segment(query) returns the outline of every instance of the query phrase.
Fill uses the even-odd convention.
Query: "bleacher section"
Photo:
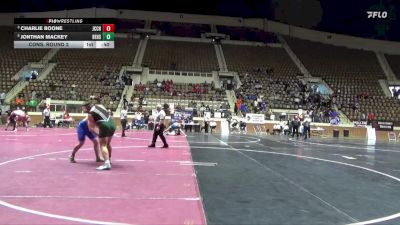
[[[13,32],[14,32],[13,28],[5,27],[0,27],[0,34],[1,32],[0,41],[0,93],[3,91],[7,93],[18,81],[11,80],[12,77],[22,68],[30,62],[35,62],[40,61],[43,57],[48,51],[47,49],[13,49]]]
[[[283,79],[295,77],[300,72],[296,66],[291,60],[289,56],[283,48],[267,47],[245,46],[224,44],[226,45],[222,45],[228,69],[234,71],[241,73],[246,73],[252,72],[257,68],[273,68],[274,71],[273,76],[279,77]]]
[[[247,73],[251,83],[242,81],[245,95],[253,94],[262,95],[268,100],[269,107],[275,108],[296,109],[298,108],[294,105],[294,99],[289,96],[287,92],[284,91],[285,84],[289,86],[289,89],[293,89],[294,85],[293,81],[297,80],[296,77],[300,72],[296,66],[291,60],[289,56],[283,48],[266,47],[246,46],[232,45],[224,44],[222,46],[227,64],[228,69],[232,71],[237,71],[242,76]],[[261,84],[263,89],[256,89],[255,84]]]
[[[351,120],[359,120],[374,112],[378,120],[390,120],[400,123],[400,101],[385,96],[378,81],[386,78],[382,69],[374,53],[285,37],[290,47],[313,77],[320,77],[335,91],[332,100]],[[138,39],[125,38],[116,40],[116,48],[112,50],[60,50],[51,62],[57,63],[55,69],[42,81],[32,81],[20,94],[27,102],[31,97],[33,90],[40,100],[50,97],[56,100],[89,100],[101,103],[112,110],[116,109],[122,94],[123,86],[117,83],[121,66],[132,65],[139,42]],[[228,70],[238,72],[243,87],[236,91],[237,96],[242,96],[250,111],[252,102],[248,98],[254,99],[254,96],[263,98],[268,108],[279,109],[315,108],[308,99],[309,95],[298,79],[302,74],[284,48],[279,47],[240,45],[229,44],[222,39],[221,46]],[[153,70],[176,71],[193,71],[199,74],[219,70],[218,61],[213,43],[161,40],[155,40],[149,37],[143,57],[142,66]],[[135,89],[133,101],[137,107],[139,98],[144,96],[148,102],[146,109],[154,108],[155,104],[172,103],[187,107],[192,102],[201,102],[217,109],[221,103],[226,102],[226,95],[224,91],[211,89],[207,92],[193,93],[190,79],[174,84],[172,91],[164,91],[152,83],[147,83],[145,91]],[[17,83],[10,78],[29,62],[39,61],[48,51],[47,49],[39,50],[14,50],[12,42],[13,38],[13,29],[4,27],[0,29],[3,34],[0,38],[0,91],[8,91]],[[151,22],[151,28],[160,30],[162,35],[200,38],[202,33],[211,32],[211,25],[162,22]],[[237,27],[217,26],[217,32],[227,34],[234,40],[265,42],[277,42],[276,35],[258,30]],[[132,32],[134,28],[143,28],[147,23],[143,20],[120,20],[119,31]],[[395,74],[400,75],[400,56],[385,55]]]
[[[187,42],[167,41],[149,40],[144,56],[142,66],[150,67],[150,69],[173,70],[184,71],[188,71],[209,72],[214,70],[218,70],[218,63],[213,45],[209,43],[197,43]]]
[[[147,103],[147,104],[142,106],[143,109],[148,110],[154,109],[157,104],[165,104],[163,103],[178,105],[185,108],[188,107],[194,107],[190,104],[194,102],[199,106],[202,102],[206,107],[208,104],[209,108],[218,109],[223,102],[227,102],[226,92],[223,90],[214,89],[213,84],[208,83],[198,84],[178,83],[174,83],[165,89],[156,85],[158,83],[150,82],[143,86],[136,85],[134,90],[132,102],[135,109],[139,104],[139,98],[143,96]]]
[[[97,99],[108,108],[116,109],[122,94],[123,86],[117,85],[116,83],[121,67],[126,65],[130,65],[133,61],[139,40],[135,39],[116,39],[117,44],[115,49],[111,51],[107,50],[60,50],[52,61],[57,63],[56,67],[47,77],[44,81],[32,81],[23,91],[25,98],[30,98],[32,91],[39,93],[41,99],[48,97],[57,100],[61,100],[68,99],[85,101],[91,99]],[[92,100],[95,102],[98,100]]]
[[[313,76],[323,78],[330,86],[337,95],[336,101],[339,108],[352,120],[358,120],[362,118],[362,114],[367,115],[371,112],[374,112],[378,120],[393,120],[396,122],[400,122],[399,110],[400,106],[399,101],[385,96],[378,82],[379,79],[385,79],[385,76],[374,53],[360,50],[351,49],[307,41],[291,38],[286,38],[289,45],[305,66]]]

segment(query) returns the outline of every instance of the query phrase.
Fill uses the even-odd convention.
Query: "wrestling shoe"
[[[75,157],[69,156],[69,159],[70,163],[76,163],[75,159],[73,158]]]
[[[111,165],[110,164],[106,165],[108,164],[104,164],[96,168],[96,170],[111,170]]]

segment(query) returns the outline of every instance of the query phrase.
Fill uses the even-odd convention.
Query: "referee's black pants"
[[[209,123],[208,122],[204,122],[204,127],[205,133],[208,133],[209,131]]]
[[[168,146],[168,145],[164,136],[163,133],[165,129],[164,123],[160,125],[156,124],[154,130],[152,142],[151,144],[152,146],[155,145],[156,141],[159,135],[161,139],[164,145],[164,146]],[[158,125],[160,128],[157,130]]]
[[[293,126],[292,131],[293,129],[292,134],[292,139],[296,133],[297,138],[299,138],[299,126]]]
[[[126,119],[121,119],[120,123],[121,121],[122,131],[122,137],[125,137],[126,136],[125,133],[127,121]]]
[[[13,130],[12,130],[13,132],[16,128],[17,122],[15,118],[14,119],[10,119],[10,122],[13,126]]]
[[[48,125],[51,129],[51,125],[50,116],[45,116],[44,121],[44,127],[45,129]]]
[[[304,126],[304,132],[303,130],[304,134],[304,139],[307,139],[307,137],[310,138],[310,127],[308,126]]]

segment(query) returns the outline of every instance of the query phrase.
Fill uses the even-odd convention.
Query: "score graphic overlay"
[[[39,18],[15,18],[14,21],[15,26],[14,35],[14,49],[39,48],[64,48],[79,49],[83,48],[92,49],[114,49],[115,29],[115,19],[85,18],[81,19]]]

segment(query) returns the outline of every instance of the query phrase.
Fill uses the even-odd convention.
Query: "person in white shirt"
[[[122,128],[122,133],[121,137],[126,137],[125,133],[127,121],[127,107],[125,107],[121,110],[120,115],[120,120]]]
[[[163,134],[165,128],[164,121],[166,114],[164,110],[163,111],[160,104],[158,105],[157,106],[157,113],[155,116],[154,121],[155,119],[154,126],[155,126],[153,136],[152,143],[147,147],[152,148],[156,147],[155,146],[156,141],[159,135],[164,144],[162,148],[168,148],[169,146]]]
[[[34,99],[36,99],[36,92],[34,89],[31,94],[31,98]]]
[[[209,117],[209,113],[204,113],[204,118],[203,116],[204,122],[204,127],[205,133],[209,134],[208,133],[209,127],[209,122],[210,118]]]
[[[51,129],[52,125],[51,127],[50,114],[50,107],[51,106],[47,105],[43,112],[44,120],[44,127],[45,129],[48,125]]]
[[[290,132],[290,128],[288,124],[286,123],[283,127],[283,134],[285,135],[289,135],[291,131]]]
[[[304,135],[304,139],[307,139],[307,137],[310,138],[310,131],[311,123],[311,119],[308,114],[307,116],[306,114],[306,116],[303,122],[304,129],[303,133]]]
[[[0,105],[3,105],[6,97],[6,95],[3,91],[0,95]]]
[[[134,126],[138,131],[142,126],[143,128],[142,119],[142,113],[140,111],[136,111],[138,112],[135,112],[135,114],[132,120],[131,126],[132,130]]]
[[[210,124],[210,133],[212,133],[213,129],[216,129],[217,124],[213,118],[212,121],[211,119],[209,126]]]
[[[280,134],[281,130],[281,126],[278,124],[274,124],[273,126],[273,130],[272,134],[275,135],[276,133]]]

